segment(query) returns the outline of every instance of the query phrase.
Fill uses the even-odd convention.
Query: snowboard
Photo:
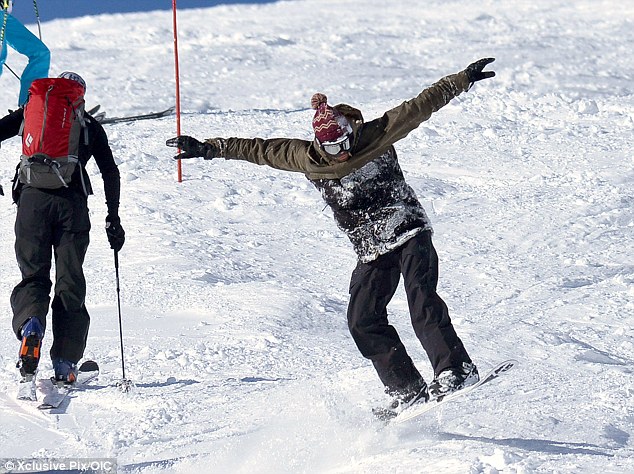
[[[71,385],[57,385],[52,378],[44,383],[47,383],[46,394],[42,402],[38,407],[41,410],[48,410],[58,408],[67,398],[73,391],[96,379],[99,374],[99,367],[97,363],[93,361],[84,361],[78,369],[77,379],[75,383]]]
[[[398,424],[412,420],[449,402],[460,399],[482,386],[496,379],[501,375],[505,373],[515,366],[519,362],[511,359],[503,362],[494,367],[475,384],[469,386],[445,396],[435,399],[423,404],[415,404],[393,417],[391,421]]]

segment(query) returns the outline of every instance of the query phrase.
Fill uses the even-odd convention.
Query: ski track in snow
[[[99,361],[103,375],[59,410],[47,414],[15,399],[17,341],[11,332],[10,292],[20,278],[13,254],[14,207],[7,195],[0,200],[1,308],[0,359],[0,457],[117,457],[120,472],[330,472],[529,473],[634,472],[634,344],[632,329],[634,290],[634,161],[630,146],[634,137],[634,5],[610,0],[507,2],[428,1],[424,7],[404,0],[359,2],[299,0],[263,5],[222,6],[179,13],[183,131],[199,138],[218,136],[311,137],[309,99],[314,92],[325,91],[331,103],[348,102],[361,108],[367,121],[420,92],[422,88],[482,57],[495,56],[496,78],[475,85],[396,145],[402,168],[433,221],[441,268],[440,287],[460,336],[482,371],[505,358],[519,359],[519,366],[497,381],[408,425],[383,427],[371,418],[370,408],[387,402],[371,365],[358,354],[346,327],[347,286],[356,258],[313,186],[302,176],[237,162],[184,160],[184,183],[176,183],[176,165],[163,141],[175,134],[174,118],[106,126],[122,177],[121,216],[128,240],[120,255],[126,374],[137,385],[131,394],[116,390],[121,370],[113,258],[102,228],[105,215],[102,184],[94,163],[89,170],[96,193],[89,200],[94,230],[85,268],[92,325],[86,356]],[[171,13],[152,12],[43,22],[43,33],[52,53],[52,73],[76,69],[88,82],[87,102],[115,116],[161,110],[174,104]],[[390,307],[392,321],[425,378],[432,379],[430,366],[410,327],[405,294],[400,287]],[[3,142],[0,181],[8,194],[20,141]],[[1,78],[3,111],[14,106],[18,82],[6,72]],[[18,71],[25,65],[21,57],[10,50],[8,63]],[[41,361],[41,376],[51,374],[50,360]],[[50,347],[50,327],[43,350]]]

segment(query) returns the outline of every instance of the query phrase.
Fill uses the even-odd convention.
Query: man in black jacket
[[[93,193],[85,167],[90,158],[94,157],[103,179],[107,207],[106,232],[111,248],[117,253],[122,247],[126,237],[118,215],[120,192],[120,176],[104,128],[90,114],[85,114],[85,125],[82,129],[78,154],[79,163],[68,186],[57,189],[41,189],[19,182],[17,172],[13,189],[13,201],[17,204],[15,253],[23,279],[12,291],[13,329],[21,344],[18,365],[23,377],[34,374],[38,365],[41,342],[44,335],[52,285],[50,275],[53,252],[55,257],[55,286],[52,307],[53,340],[50,352],[56,379],[61,383],[73,383],[76,378],[78,361],[82,358],[86,344],[90,319],[85,306],[86,284],[82,268],[89,241],[90,223],[86,197]],[[0,141],[19,135],[25,109],[20,108],[0,120]],[[60,76],[77,82],[86,87],[84,80],[76,73],[64,72]]]

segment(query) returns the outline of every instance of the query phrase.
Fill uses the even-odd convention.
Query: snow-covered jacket
[[[340,179],[321,179],[311,181],[320,190],[322,197],[332,210],[338,227],[348,236],[360,261],[367,263],[388,252],[399,247],[416,234],[424,230],[431,230],[431,225],[425,212],[412,189],[405,181],[397,159],[394,147],[390,147],[385,153],[344,177]]]
[[[396,248],[417,233],[431,228],[429,221],[412,188],[405,182],[393,144],[404,137],[452,99],[468,89],[469,81],[465,71],[445,77],[424,90],[416,97],[384,113],[382,117],[365,123],[359,110],[344,104],[334,106],[352,123],[353,139],[349,159],[343,163],[333,162],[316,141],[281,138],[268,139],[216,138],[205,140],[218,148],[220,157],[247,161],[287,171],[302,172],[320,191],[324,200],[332,208],[337,224],[349,237],[360,260],[367,263]]]

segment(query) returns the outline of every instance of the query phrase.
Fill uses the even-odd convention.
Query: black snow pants
[[[76,190],[66,189],[47,191],[24,186],[19,199],[15,227],[15,253],[23,280],[14,288],[11,297],[11,304],[13,312],[13,329],[19,339],[22,325],[31,317],[37,317],[45,328],[50,299],[52,258],[55,262],[55,283],[52,313],[53,340],[50,353],[52,359],[60,358],[76,362],[80,360],[85,349],[90,320],[89,315],[85,307],[86,284],[82,266],[89,242],[90,223],[86,197]]]
[[[400,247],[368,263],[359,263],[353,272],[350,285],[350,301],[348,311],[348,325],[353,338],[363,356],[371,360],[388,393],[398,395],[417,385],[422,377],[410,358],[395,329],[388,321],[387,306],[396,291],[402,273],[403,276],[412,326],[428,357],[436,375],[448,368],[459,366],[464,362],[471,361],[451,322],[446,304],[436,292],[438,277],[438,257],[432,243],[430,230],[416,235]]]

